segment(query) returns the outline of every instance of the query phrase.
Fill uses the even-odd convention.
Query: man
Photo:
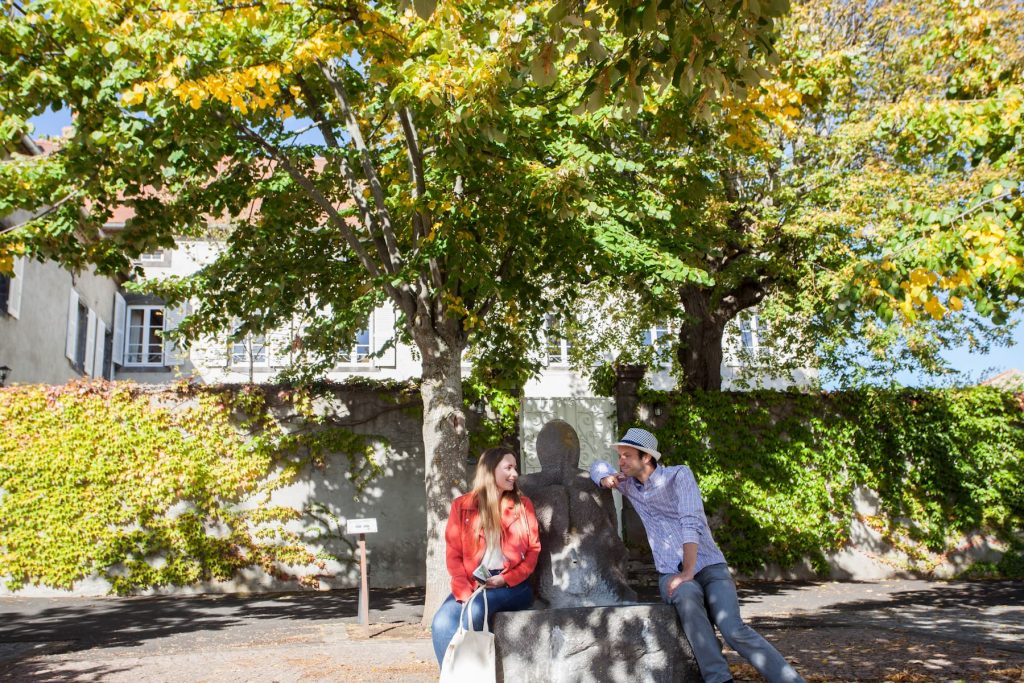
[[[714,631],[713,622],[729,645],[745,658],[770,682],[802,682],[802,678],[771,644],[741,620],[735,585],[723,555],[713,539],[704,511],[703,502],[692,471],[686,466],[660,467],[656,436],[643,429],[630,428],[619,442],[613,444],[619,455],[619,468],[617,472],[606,462],[596,461],[591,468],[591,479],[602,488],[616,488],[630,501],[644,524],[660,578],[659,585],[662,599],[675,607],[704,679],[708,683],[732,682],[731,674]]]

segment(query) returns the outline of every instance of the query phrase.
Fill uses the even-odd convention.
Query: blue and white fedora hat
[[[655,460],[660,460],[661,454],[657,449],[658,444],[657,439],[653,434],[646,430],[634,427],[627,430],[621,440],[613,444],[612,447],[623,446],[630,446],[653,456]]]

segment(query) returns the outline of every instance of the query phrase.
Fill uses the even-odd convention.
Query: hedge
[[[667,464],[689,464],[698,479],[717,539],[732,566],[747,574],[772,563],[786,567],[808,557],[817,571],[826,572],[825,554],[846,544],[851,521],[856,514],[852,495],[858,486],[878,493],[880,513],[864,520],[911,557],[917,570],[942,560],[968,532],[992,534],[1009,548],[998,570],[1002,575],[1021,576],[1021,534],[1024,518],[1024,396],[981,387],[937,390],[869,390],[816,394],[761,391],[738,393],[646,393],[642,396]]]

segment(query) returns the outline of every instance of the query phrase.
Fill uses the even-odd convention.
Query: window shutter
[[[124,361],[124,343],[126,335],[125,324],[126,326],[126,303],[124,298],[119,292],[115,292],[114,297],[114,303],[113,338],[112,359],[115,364],[119,365],[123,365]]]
[[[66,346],[65,353],[67,358],[74,364],[76,359],[76,353],[78,330],[78,304],[79,298],[77,292],[72,288],[70,291],[67,321]]]
[[[106,329],[105,325],[101,319],[97,318],[94,340],[94,351],[93,376],[98,377],[102,377],[104,373],[104,359]]]
[[[527,357],[530,362],[538,364],[541,368],[550,366],[550,354],[548,348],[549,341],[548,326],[545,325],[537,336],[538,346],[530,348],[527,352]]]
[[[87,330],[84,369],[85,374],[91,376],[94,374],[95,336],[97,320],[96,316],[93,310],[89,308],[87,318]]]
[[[7,313],[12,317],[16,319],[20,317],[20,306],[24,280],[25,258],[20,256],[13,259],[13,276],[10,280],[7,307]]]
[[[164,330],[169,331],[175,330],[186,315],[187,305],[183,304],[173,308],[165,308],[164,315]],[[169,366],[182,365],[185,361],[185,356],[179,349],[175,343],[169,340],[165,340],[164,345],[164,365]]]
[[[373,350],[375,354],[381,351],[387,342],[396,337],[396,318],[395,311],[392,305],[388,303],[375,310],[371,318],[372,330],[372,338]],[[394,343],[389,348],[374,360],[375,366],[392,368],[396,367],[396,349]]]

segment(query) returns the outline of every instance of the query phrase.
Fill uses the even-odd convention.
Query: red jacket
[[[466,600],[477,586],[472,574],[481,562],[486,548],[486,541],[482,531],[476,531],[479,514],[474,493],[470,493],[459,497],[453,503],[445,531],[447,568],[451,577],[452,593],[459,602]],[[506,563],[501,572],[508,586],[515,586],[527,579],[535,569],[541,547],[537,520],[532,502],[526,496],[521,496],[525,524],[520,519],[521,513],[510,497],[503,497],[501,506],[502,520],[501,544]]]

